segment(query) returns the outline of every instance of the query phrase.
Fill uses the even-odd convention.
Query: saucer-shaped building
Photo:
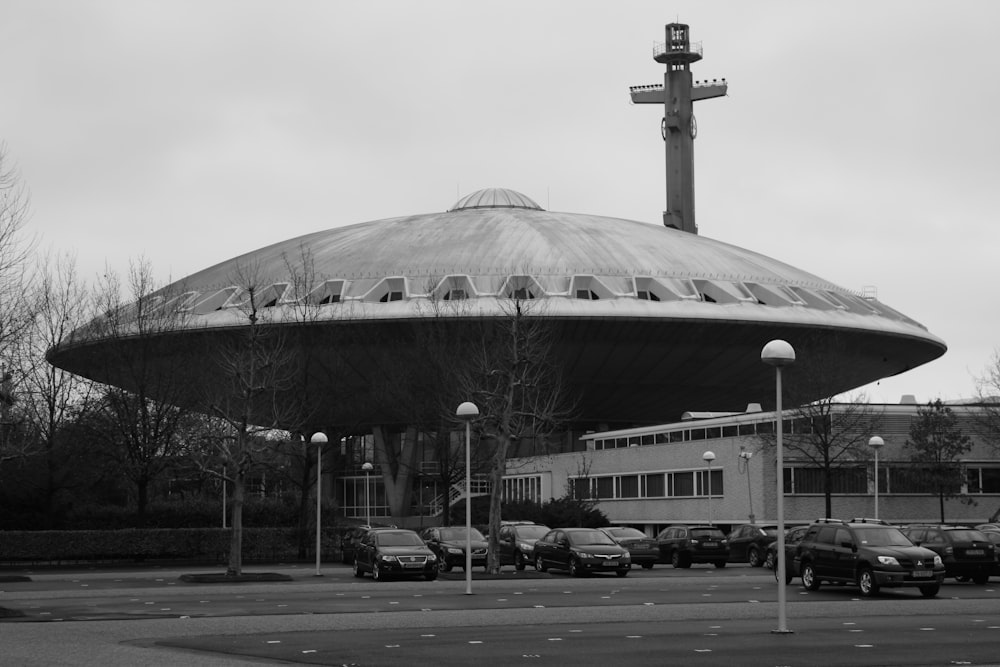
[[[794,345],[799,360],[815,369],[830,369],[801,400],[830,396],[913,368],[943,355],[947,346],[917,322],[882,303],[754,251],[658,225],[593,215],[545,211],[525,195],[506,189],[486,189],[464,197],[447,211],[364,222],[293,238],[223,262],[189,276],[161,291],[157,308],[183,314],[176,327],[124,337],[103,335],[101,327],[83,327],[50,351],[49,358],[57,366],[104,383],[128,387],[129,379],[113,362],[114,346],[140,346],[150,335],[160,339],[149,363],[161,365],[164,372],[212,367],[212,338],[232,336],[247,325],[243,276],[253,269],[262,316],[275,329],[311,333],[290,338],[305,367],[331,368],[324,355],[340,354],[337,372],[315,375],[314,392],[335,381],[327,406],[309,417],[315,427],[397,423],[406,419],[397,399],[380,402],[370,388],[385,382],[384,375],[422,326],[443,324],[474,334],[469,322],[507,316],[512,298],[533,300],[532,317],[546,318],[555,334],[552,353],[574,398],[580,428],[615,428],[669,422],[692,410],[742,411],[748,403],[774,404],[774,372],[759,360],[762,346],[781,337]],[[191,373],[192,393],[198,382],[214,382],[210,373]],[[289,268],[307,256],[308,272]],[[293,430],[303,424],[281,424]]]

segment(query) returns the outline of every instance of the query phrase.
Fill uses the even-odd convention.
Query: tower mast
[[[661,134],[665,144],[666,162],[666,208],[663,213],[663,221],[665,226],[696,234],[694,180],[694,162],[693,141],[698,131],[692,105],[694,101],[727,95],[726,79],[692,83],[691,64],[702,59],[701,43],[691,44],[689,40],[689,25],[674,23],[666,25],[666,43],[654,45],[654,61],[667,65],[663,85],[632,86],[629,93],[634,104],[664,104],[664,115],[661,124]]]

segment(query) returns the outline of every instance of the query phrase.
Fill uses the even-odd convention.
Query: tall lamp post
[[[778,619],[778,627],[773,633],[789,633],[786,620],[786,586],[784,585],[786,573],[783,466],[783,430],[781,368],[795,362],[795,353],[793,347],[784,340],[776,339],[767,343],[763,348],[761,354],[761,361],[775,368],[776,378],[776,425],[777,513]]]
[[[472,595],[471,578],[472,568],[471,537],[471,421],[479,415],[479,409],[473,402],[463,402],[458,407],[456,413],[457,417],[465,422],[465,466],[466,470],[465,479],[466,544],[465,553],[466,595]]]
[[[713,525],[712,506],[712,489],[711,466],[716,457],[713,451],[706,451],[703,455],[703,460],[707,463],[708,469],[707,477],[708,505],[708,522],[710,526]]]
[[[877,521],[879,517],[879,451],[885,444],[883,439],[879,436],[874,436],[869,439],[868,445],[874,452],[874,517]]]
[[[370,473],[373,469],[373,464],[370,462],[366,462],[361,466],[365,474],[365,499],[366,521],[366,525],[370,527],[371,523],[370,501],[369,490],[370,486],[369,482],[370,478]]]
[[[741,472],[746,472],[748,483],[748,496],[749,520],[751,524],[755,523],[755,517],[752,505],[752,495],[751,480],[749,464],[754,453],[745,450],[745,448],[741,445],[741,450],[738,456],[743,462],[741,468],[742,468]]]
[[[316,432],[310,438],[309,443],[317,445],[317,465],[316,488],[316,533],[315,537],[316,545],[315,549],[316,553],[315,572],[314,576],[323,576],[321,572],[321,507],[322,489],[321,485],[322,475],[322,446],[328,442],[327,436],[321,432]]]

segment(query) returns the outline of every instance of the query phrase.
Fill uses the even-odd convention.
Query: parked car
[[[517,570],[524,570],[527,565],[534,563],[534,543],[551,529],[546,525],[518,522],[503,523],[500,527],[498,541],[498,552],[501,565],[513,564]]]
[[[967,527],[943,525],[910,525],[903,532],[914,544],[930,549],[939,555],[945,566],[946,576],[964,580],[970,580],[979,585],[987,583],[996,563],[995,546],[982,531]]]
[[[766,558],[767,546],[777,538],[777,526],[773,524],[759,524],[752,523],[735,526],[727,536],[730,552],[729,558],[731,562],[747,562],[753,567],[763,567]]]
[[[436,579],[438,574],[437,557],[425,544],[418,534],[413,531],[404,529],[377,529],[366,532],[357,544],[353,567],[354,577],[362,577],[369,571],[376,582],[395,577],[422,577],[429,581]]]
[[[361,525],[352,527],[346,530],[342,536],[341,541],[341,550],[342,562],[349,565],[354,563],[356,547],[365,534],[369,531],[375,529],[393,529],[398,527],[390,524],[383,525],[377,524],[371,525]]]
[[[790,583],[797,574],[794,567],[794,558],[798,545],[808,530],[809,525],[800,525],[787,529],[785,533],[785,584]],[[777,548],[777,541],[767,544],[764,567],[773,570],[776,578],[778,577]]]
[[[868,597],[876,595],[882,587],[917,587],[925,598],[936,596],[945,575],[945,567],[939,555],[930,549],[914,545],[899,528],[878,523],[860,523],[825,519],[810,525],[804,537],[798,545],[794,561],[795,570],[801,577],[803,586],[810,590],[818,590],[823,582],[858,585],[862,596]]]
[[[582,576],[592,572],[613,571],[620,577],[626,577],[631,566],[630,552],[598,528],[560,528],[551,530],[535,542],[534,564],[537,571],[545,572],[550,568],[566,570],[573,576]]]
[[[729,557],[729,548],[727,538],[719,528],[712,526],[696,526],[676,525],[665,529],[656,537],[661,562],[668,562],[675,568],[687,568],[696,563],[711,563],[717,568],[725,567]]]
[[[471,542],[471,562],[473,567],[480,566],[485,568],[487,564],[487,540],[477,528],[471,527],[467,537],[466,529],[463,525],[452,527],[430,527],[423,530],[420,535],[429,548],[438,556],[438,567],[441,572],[449,572],[457,565],[464,570],[466,566],[466,545]]]
[[[986,532],[987,531],[993,531],[1000,532],[1000,524],[994,523],[987,523],[981,524],[975,526],[976,529]]]
[[[634,528],[613,526],[600,529],[621,545],[629,550],[632,565],[638,565],[645,569],[651,569],[659,560],[659,549],[656,540],[648,536],[640,530]]]

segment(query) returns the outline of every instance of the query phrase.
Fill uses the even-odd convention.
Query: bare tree
[[[982,375],[976,378],[976,386],[979,405],[974,413],[977,434],[1000,456],[1000,347],[994,351],[989,364],[984,370]],[[1000,506],[990,517],[990,521],[994,522],[1000,519]]]
[[[497,549],[501,514],[502,483],[511,442],[528,438],[542,441],[572,414],[572,406],[554,358],[550,325],[535,311],[540,308],[537,302],[516,297],[499,301],[504,315],[484,320],[481,335],[472,348],[469,365],[460,379],[459,386],[465,395],[479,407],[480,416],[474,425],[480,437],[480,446],[491,445],[489,473],[491,484],[488,571],[499,572],[500,566]]]
[[[106,386],[95,406],[95,413],[88,423],[94,436],[107,444],[106,451],[117,471],[131,483],[135,496],[137,526],[144,524],[151,486],[174,462],[183,449],[184,421],[190,417],[189,389],[179,368],[166,372],[152,363],[161,352],[162,335],[180,326],[183,317],[174,306],[168,293],[158,290],[150,264],[144,259],[131,262],[125,285],[114,271],[107,270],[95,293],[95,303],[99,314],[91,324],[103,337],[115,341],[103,362],[114,369],[123,386]]]
[[[227,576],[242,575],[243,511],[247,482],[252,473],[274,455],[274,445],[269,439],[281,425],[302,423],[301,408],[282,398],[293,388],[297,377],[296,357],[289,349],[283,332],[272,324],[264,293],[268,285],[258,266],[239,266],[230,282],[240,288],[239,304],[232,308],[239,320],[226,337],[214,338],[212,353],[214,367],[206,370],[213,381],[202,383],[206,393],[200,399],[202,410],[213,417],[220,429],[206,443],[199,462],[206,473],[223,478],[231,485],[231,538],[227,569]]]
[[[881,417],[868,402],[864,393],[840,401],[834,396],[784,411],[782,416],[793,425],[783,433],[783,444],[791,457],[808,463],[821,477],[825,503],[825,516],[833,516],[832,497],[836,492],[854,493],[861,484],[867,485],[867,473],[863,470],[871,456],[867,443],[870,437],[878,431]],[[757,435],[763,446],[771,447],[775,445],[775,433]]]
[[[27,236],[25,228],[29,211],[29,196],[17,170],[10,165],[5,144],[0,144],[0,461],[23,456],[24,439],[14,437],[12,410],[17,391],[16,361],[18,343],[25,329],[31,324],[32,308],[27,298],[31,281],[28,269],[34,246],[34,239]]]

